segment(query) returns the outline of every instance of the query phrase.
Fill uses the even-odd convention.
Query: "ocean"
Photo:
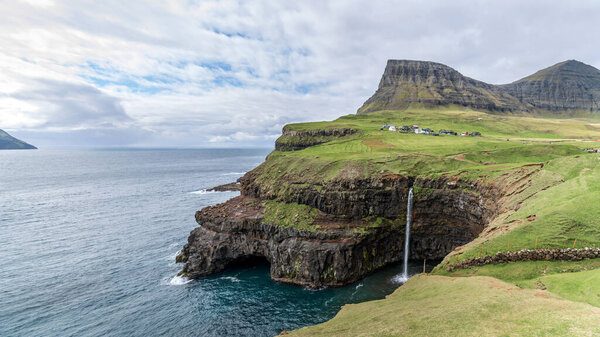
[[[60,150],[0,151],[0,336],[273,336],[281,332],[319,323],[332,318],[344,304],[383,298],[401,285],[393,278],[402,272],[402,265],[391,266],[349,286],[316,290],[275,282],[270,279],[268,265],[240,268],[189,282],[175,276],[183,265],[175,264],[175,257],[187,240],[189,232],[197,226],[194,219],[195,211],[237,196],[238,192],[205,192],[210,187],[234,181],[263,161],[270,149],[232,149],[162,150],[113,149],[109,150]],[[421,270],[421,264],[411,265],[413,274]]]

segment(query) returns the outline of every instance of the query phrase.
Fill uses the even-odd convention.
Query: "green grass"
[[[555,274],[541,277],[521,283],[521,286],[531,288],[543,288],[568,300],[587,303],[600,308],[600,269],[596,269],[581,272],[571,273]]]
[[[267,223],[275,224],[282,227],[291,227],[298,230],[313,231],[317,230],[318,226],[314,224],[315,220],[318,215],[318,210],[309,206],[295,203],[286,203],[273,200],[268,200],[263,202],[264,210],[264,221]]]
[[[485,256],[507,250],[509,240],[511,250],[532,249],[538,240],[537,248],[568,248],[577,240],[576,248],[600,246],[600,155],[583,153],[580,148],[600,147],[600,122],[587,119],[560,119],[497,115],[454,108],[424,109],[410,108],[404,111],[386,111],[364,115],[349,115],[330,122],[303,123],[288,125],[289,130],[314,130],[332,128],[352,128],[360,131],[350,136],[322,138],[326,143],[291,152],[274,151],[258,170],[257,180],[270,194],[284,198],[298,185],[319,190],[340,180],[380,177],[389,174],[434,178],[443,175],[459,175],[462,180],[514,183],[518,186],[506,202],[506,207],[490,228],[494,229],[460,249],[458,260],[477,256],[481,250]],[[542,287],[568,300],[588,303],[598,307],[600,300],[600,259],[577,262],[538,261],[479,267],[447,273],[443,264],[452,263],[454,256],[450,256],[433,272],[455,278],[419,277],[411,280],[386,300],[347,306],[330,322],[293,332],[297,335],[355,336],[436,335],[462,336],[497,335],[586,335],[600,332],[600,319],[596,308],[561,300],[550,294],[536,289]],[[409,125],[415,124],[437,130],[479,131],[483,137],[432,136],[391,132],[378,130],[382,124]],[[274,205],[270,216],[286,226],[299,226],[284,219],[299,213],[297,206]],[[496,284],[478,275],[494,277],[530,290]],[[432,191],[416,186],[415,197],[425,196]],[[311,141],[306,139],[283,138],[279,140],[294,144]],[[365,219],[368,226],[382,225],[384,219]],[[517,181],[525,173],[531,174],[525,184]],[[309,226],[310,218],[301,221],[300,227]],[[369,230],[366,226],[355,230],[360,234]]]
[[[541,290],[524,290],[510,284],[488,277],[455,278],[419,275],[410,279],[407,283],[385,299],[357,304],[345,305],[333,319],[322,324],[291,331],[290,336],[549,336],[592,336],[600,333],[600,309],[586,304],[567,301]]]
[[[567,300],[587,303],[600,308],[600,259],[587,260],[567,262],[559,261],[535,261],[489,265],[450,272],[438,269],[437,274],[456,277],[487,276],[497,278],[516,285],[522,288],[539,289],[547,290]]]
[[[492,178],[512,168],[528,164],[546,162],[557,158],[582,154],[580,148],[600,145],[592,140],[600,139],[600,124],[589,120],[567,119],[540,119],[526,117],[493,115],[469,110],[438,109],[432,110],[419,109],[403,111],[374,113],[365,115],[348,115],[331,122],[299,123],[286,126],[292,130],[312,130],[332,128],[352,128],[361,132],[345,137],[330,137],[326,143],[291,152],[274,152],[270,157],[280,168],[282,163],[301,159],[287,167],[294,170],[293,174],[318,175],[324,181],[336,178],[339,167],[350,161],[365,166],[367,176],[381,171],[414,176],[436,176],[468,171],[467,177],[474,179],[487,179]],[[409,125],[416,124],[436,130],[447,129],[458,131],[480,131],[484,137],[466,137],[442,135],[438,137],[414,134],[407,134],[378,130],[384,124]],[[292,137],[286,142],[296,144],[300,140]],[[285,136],[281,136],[280,141],[285,141]]]
[[[555,185],[537,193],[523,202],[518,211],[504,220],[504,224],[509,226],[513,222],[521,223],[513,229],[499,236],[492,237],[483,242],[475,242],[464,248],[459,260],[478,256],[481,248],[482,255],[492,255],[499,251],[506,251],[510,240],[510,250],[514,251],[522,249],[534,249],[537,241],[537,248],[570,248],[575,244],[575,248],[594,247],[600,247],[600,156],[582,156],[578,158],[573,157],[561,158],[551,161],[545,166],[539,179],[540,183],[554,180]],[[532,214],[536,216],[534,221],[527,220]]]

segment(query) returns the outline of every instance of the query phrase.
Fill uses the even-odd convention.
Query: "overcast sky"
[[[285,124],[291,122],[328,120],[354,112],[375,91],[387,59],[417,59],[444,63],[471,77],[491,83],[508,83],[563,60],[576,59],[600,68],[598,27],[600,1],[446,1],[352,1],[346,0],[318,1],[215,1],[171,0],[149,1],[121,0],[114,1],[0,0],[0,127],[40,147],[85,146],[209,147],[271,146]]]

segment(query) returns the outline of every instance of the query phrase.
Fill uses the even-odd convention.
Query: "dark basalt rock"
[[[221,185],[208,189],[208,191],[216,191],[220,192],[231,191],[240,191],[241,189],[241,184],[238,182],[231,182],[233,183],[229,183]]]
[[[271,276],[274,280],[313,287],[332,286],[340,286],[354,282],[384,265],[398,261],[401,256],[401,240],[385,240],[389,235],[402,236],[402,230],[398,227],[378,228],[368,235],[357,235],[347,229],[313,232],[297,230],[264,223],[259,211],[255,209],[258,214],[246,217],[227,216],[221,218],[214,213],[229,212],[231,208],[240,209],[239,203],[249,200],[244,197],[238,197],[220,205],[199,212],[195,215],[200,226],[192,231],[179,259],[185,263],[182,273],[188,277],[195,278],[222,271],[231,266],[240,264],[249,259],[260,257],[269,262]]]
[[[282,131],[282,135],[275,141],[275,150],[280,151],[297,151],[312,146],[322,144],[337,138],[351,135],[359,131],[351,128],[335,128],[311,130],[299,130],[301,131],[290,130],[288,126],[285,126]]]
[[[435,260],[443,258],[456,247],[474,239],[498,212],[503,189],[491,184],[463,181],[456,177],[442,177],[438,179],[421,179],[392,175],[377,178],[336,181],[324,186],[318,191],[307,186],[292,187],[285,196],[279,196],[280,201],[305,204],[316,208],[322,213],[316,222],[322,227],[315,231],[303,231],[264,222],[262,200],[273,198],[256,183],[254,170],[240,179],[242,185],[241,196],[197,212],[196,219],[201,226],[193,230],[177,261],[185,262],[182,273],[192,278],[219,272],[248,259],[261,257],[270,263],[271,277],[275,280],[314,287],[329,286],[340,286],[351,283],[386,265],[402,260],[407,197],[409,187],[416,185],[411,245],[411,258]],[[400,220],[376,226],[366,226],[364,218],[373,216]]]

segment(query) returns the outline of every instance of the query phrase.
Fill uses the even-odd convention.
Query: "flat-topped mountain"
[[[436,106],[455,105],[494,112],[541,114],[547,113],[571,115],[587,115],[600,113],[600,70],[577,61],[566,61],[540,71],[513,83],[504,85],[493,85],[464,76],[454,69],[443,64],[423,61],[399,60],[389,60],[377,90],[374,95],[365,102],[358,112],[360,114],[383,110],[401,110],[413,105],[419,105],[427,108]]]
[[[32,145],[18,139],[12,136],[6,132],[0,129],[0,150],[9,149],[37,149],[36,147]]]

